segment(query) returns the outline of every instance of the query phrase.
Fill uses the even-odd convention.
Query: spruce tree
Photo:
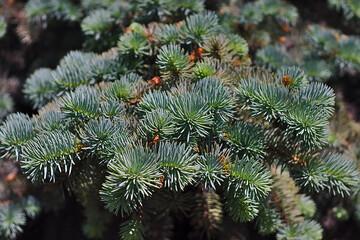
[[[257,52],[255,62],[263,67],[254,67],[249,60],[249,47],[246,41],[227,25],[226,16],[205,9],[204,1],[182,0],[107,1],[85,0],[78,5],[66,0],[30,0],[25,8],[28,17],[36,22],[49,21],[78,21],[86,38],[83,50],[71,51],[62,58],[55,69],[43,68],[37,69],[28,77],[24,86],[24,93],[37,112],[32,117],[22,113],[9,114],[0,127],[0,152],[18,162],[23,172],[34,184],[50,184],[73,193],[85,209],[83,231],[90,238],[103,238],[111,221],[119,223],[120,239],[167,239],[172,237],[173,222],[179,214],[190,220],[193,233],[199,239],[221,239],[226,221],[237,223],[254,221],[260,235],[276,234],[277,239],[321,239],[323,229],[314,217],[316,205],[310,197],[323,192],[338,198],[352,195],[359,185],[359,171],[355,162],[330,148],[329,120],[334,113],[335,95],[333,88],[314,80],[327,74],[307,75],[306,62],[302,65],[288,59],[287,53],[279,46],[269,46]],[[336,49],[334,64],[344,64],[350,68],[358,69],[359,62],[355,56],[359,47],[358,38],[352,37],[338,41],[331,38],[336,32],[313,25],[309,29],[308,43],[318,55],[311,54],[312,58],[326,59]],[[270,17],[282,28],[295,25],[298,14],[295,7],[277,0],[262,0],[249,3],[239,10],[241,16],[235,21],[248,27],[259,24]],[[9,206],[0,211],[0,232],[4,239],[14,237],[24,223],[27,209],[20,211]],[[162,235],[157,235],[153,229],[160,231]]]

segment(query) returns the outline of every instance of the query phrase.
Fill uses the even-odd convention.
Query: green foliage
[[[139,6],[139,14],[135,20],[144,23],[148,23],[152,21],[157,21],[157,22],[161,21],[165,21],[165,16],[170,14],[169,10],[169,5],[168,0],[146,0],[142,1],[139,1],[138,8]]]
[[[319,55],[327,58],[335,65],[339,66],[340,69],[344,69],[345,71],[354,70],[358,72],[360,70],[359,65],[360,61],[358,55],[359,51],[359,44],[360,40],[358,36],[347,36],[343,34],[339,31],[334,29],[328,28],[318,25],[310,25],[307,35],[309,44],[314,48],[314,55]]]
[[[35,124],[35,130],[38,132],[44,132],[57,131],[62,131],[66,129],[68,124],[63,113],[55,111],[48,111],[44,113],[39,115],[36,119]]]
[[[234,153],[235,153],[241,158],[259,159],[263,158],[264,153],[265,145],[264,137],[262,129],[257,125],[244,122],[240,121],[227,131],[228,136],[226,141],[228,141],[232,148]]]
[[[74,160],[79,157],[76,152],[77,144],[76,137],[72,136],[69,132],[51,132],[41,135],[30,141],[22,148],[22,155],[23,159],[21,162],[22,167],[27,175],[33,182],[40,181],[47,181],[47,180],[55,182],[56,175],[63,173],[70,175],[72,168],[75,163]]]
[[[310,240],[318,240],[322,239],[322,234],[323,230],[319,224],[313,221],[306,221],[303,223],[299,224],[295,224],[283,226],[279,229],[279,233],[276,235],[277,239],[282,240],[299,239]]]
[[[257,82],[251,81],[250,82],[241,84],[238,89],[238,92],[240,99],[248,99],[251,94],[251,104],[249,104],[249,108],[251,111],[254,117],[260,116],[264,116],[265,120],[271,121],[278,118],[283,116],[286,111],[288,107],[288,102],[290,97],[285,87],[281,86],[276,86],[271,84],[265,85],[261,84],[256,86]]]
[[[316,207],[315,203],[310,197],[302,195],[298,199],[298,203],[300,207],[301,211],[304,216],[305,217],[310,219],[313,218],[316,211]]]
[[[169,109],[173,116],[176,132],[177,138],[183,141],[190,142],[195,137],[206,137],[209,133],[209,131],[213,122],[212,121],[213,117],[212,117],[210,108],[199,95],[191,94],[185,94],[174,98],[171,103]]]
[[[329,154],[324,154],[319,158],[313,157],[315,158],[306,159],[306,166],[297,170],[297,174],[296,181],[303,187],[317,192],[321,190],[326,189],[333,195],[341,195],[339,196],[349,195],[351,191],[351,188],[355,187],[359,182],[359,174],[355,167],[355,163],[351,160],[339,154],[327,153]]]
[[[340,221],[345,221],[349,219],[349,213],[345,208],[338,206],[336,208],[335,206],[332,210],[336,219]]]
[[[299,187],[295,185],[295,181],[291,178],[287,172],[280,173],[279,170],[273,172],[274,181],[272,194],[274,200],[277,205],[277,207],[281,212],[282,216],[286,222],[292,226],[297,223],[303,224],[304,218],[302,215],[301,207],[298,203],[299,199]]]
[[[257,202],[254,202],[253,200],[246,197],[232,197],[226,200],[228,201],[225,203],[225,207],[230,215],[232,217],[233,221],[238,221],[243,222],[250,221],[254,219],[258,213],[258,206]]]
[[[290,66],[292,65],[287,58],[286,54],[285,54],[283,49],[278,46],[270,45],[264,48],[263,48],[256,53],[256,63],[259,65],[269,69],[272,70],[280,69],[282,67]]]
[[[174,25],[170,24],[165,24],[167,25],[162,25],[162,26],[158,28],[156,35],[157,35],[157,41],[162,44],[169,44],[173,42],[176,43],[180,43],[180,32],[178,28]]]
[[[264,16],[263,16],[262,12],[257,9],[258,8],[257,4],[253,2],[248,2],[250,3],[246,3],[240,11],[240,23],[245,25],[254,24],[258,24],[262,21]]]
[[[193,91],[199,94],[211,109],[215,117],[215,120],[226,122],[230,118],[233,116],[233,112],[234,104],[232,104],[236,101],[232,98],[230,89],[218,79],[213,77],[209,77],[201,80],[194,84]]]
[[[93,35],[97,41],[101,36],[101,33],[105,32],[111,29],[111,25],[112,19],[111,12],[106,10],[100,9],[92,12],[85,18],[83,20],[81,24],[82,31],[87,35]]]
[[[161,171],[164,179],[163,182],[164,187],[168,188],[172,191],[183,191],[185,187],[194,181],[194,177],[197,170],[197,166],[195,161],[196,155],[192,154],[192,149],[181,144],[171,143],[160,143],[158,150],[159,159],[161,167]]]
[[[151,112],[146,112],[146,114],[142,120],[141,119],[141,124],[142,128],[139,131],[144,135],[150,138],[156,135],[158,135],[160,139],[167,138],[174,134],[175,132],[174,130],[173,115],[163,109],[159,108],[160,109],[156,109]]]
[[[74,91],[75,92],[68,93],[64,96],[61,102],[60,106],[63,111],[68,118],[72,118],[74,120],[85,120],[95,119],[99,114],[99,107],[100,103],[99,94],[98,90],[92,87],[86,86],[81,86]]]
[[[252,2],[246,3],[240,11],[240,23],[244,25],[257,25],[263,22],[264,19],[269,19],[267,18],[272,17],[280,24],[291,25],[295,25],[298,19],[298,15],[297,8],[289,4],[284,1],[278,0],[260,0]]]
[[[325,51],[330,52],[338,47],[338,43],[336,38],[335,37],[335,33],[339,34],[339,32],[332,29],[328,29],[318,25],[311,25],[310,27],[309,25],[308,40],[311,45],[312,45],[321,51]]]
[[[27,217],[34,219],[36,216],[40,211],[40,205],[38,201],[31,195],[23,199],[22,204],[21,202],[21,207],[24,211]]]
[[[143,95],[142,100],[139,105],[142,107],[138,110],[144,111],[148,111],[150,112],[157,109],[162,109],[167,110],[170,104],[172,98],[171,97],[167,92],[157,91],[149,91],[149,92]]]
[[[203,188],[206,189],[212,188],[215,190],[217,186],[220,186],[222,182],[223,182],[225,177],[224,164],[221,160],[221,159],[226,157],[225,156],[218,154],[208,153],[201,156],[200,155],[199,164],[198,177],[200,178],[200,182],[203,183]]]
[[[215,13],[206,11],[205,12],[190,16],[186,18],[182,26],[181,25],[182,35],[184,40],[182,41],[186,44],[190,44],[193,43],[201,46],[207,38],[208,38],[213,34],[219,31],[218,19]]]
[[[22,202],[16,203],[12,203],[2,204],[0,210],[0,239],[16,239],[17,234],[23,232],[22,226],[26,224],[26,217],[33,218],[38,214],[39,210],[39,204],[37,200],[31,196],[27,196],[29,197],[24,197]]]
[[[144,228],[142,224],[139,220],[131,219],[132,220],[128,220],[122,223],[120,227],[120,236],[125,240],[140,240],[144,239],[143,237],[145,229]]]
[[[285,120],[288,126],[286,131],[286,135],[295,136],[295,141],[301,142],[302,145],[308,148],[312,149],[316,149],[324,146],[327,142],[327,135],[325,129],[326,125],[328,124],[327,119],[325,114],[321,114],[316,108],[302,104],[300,105],[286,113]]]
[[[201,237],[206,237],[206,239],[211,239],[217,236],[218,231],[221,229],[221,223],[223,215],[222,205],[220,201],[220,196],[213,191],[205,192],[196,194],[195,207],[191,215],[192,224],[196,230],[197,234]]]
[[[334,8],[339,11],[339,10],[343,12],[343,13],[347,19],[358,18],[360,17],[360,5],[358,1],[354,0],[328,0],[328,4],[333,8]]]
[[[185,53],[185,52],[179,45],[172,44],[168,45],[162,46],[157,57],[157,62],[156,62],[162,74],[165,78],[175,77],[179,78],[187,76],[186,75],[187,71],[189,71],[189,61],[188,57]]]
[[[230,34],[226,36],[230,41],[229,40],[229,44],[233,50],[235,54],[241,57],[245,56],[247,55],[249,51],[249,47],[248,44],[245,39],[240,36],[236,34]]]
[[[175,12],[180,12],[185,16],[191,15],[191,14],[200,12],[204,11],[204,0],[179,0],[177,1],[170,1],[170,3],[169,4],[171,9]]]
[[[118,124],[113,123],[112,121],[102,117],[98,119],[89,121],[89,123],[85,126],[84,131],[82,134],[83,142],[86,146],[83,149],[89,150],[91,154],[93,154],[97,151],[103,151],[106,145],[106,144],[116,133],[117,132],[122,130],[122,126]]]
[[[257,216],[256,224],[258,228],[261,235],[268,235],[273,233],[276,232],[279,227],[281,222],[277,213],[274,209],[273,209],[266,206],[260,208],[258,218]]]
[[[79,20],[80,14],[79,10],[71,1],[65,0],[32,0],[27,2],[25,6],[25,12],[28,17],[39,21],[46,18],[55,19],[61,19],[71,21]]]
[[[239,55],[236,51],[240,50],[235,48],[238,47],[239,43],[235,44],[234,40],[230,42],[230,41],[226,36],[222,34],[217,34],[219,35],[213,35],[208,38],[204,43],[202,47],[205,51],[207,56],[210,56],[217,59],[222,62],[232,63],[235,62],[236,58],[240,56]]]
[[[109,226],[120,221],[120,238],[125,239],[171,239],[174,222],[189,221],[192,226],[190,238],[226,238],[222,229],[229,221],[242,222],[255,220],[260,235],[277,234],[277,239],[321,239],[322,230],[319,224],[305,219],[314,217],[316,205],[305,193],[313,192],[314,199],[321,199],[324,190],[341,197],[352,194],[359,183],[359,171],[355,163],[336,153],[319,155],[320,151],[335,152],[339,149],[328,149],[328,123],[334,112],[335,96],[333,89],[321,83],[342,74],[355,74],[359,69],[359,37],[341,35],[340,31],[311,24],[306,31],[306,39],[293,35],[303,31],[291,31],[298,19],[298,9],[283,0],[259,0],[237,5],[236,1],[224,2],[219,13],[206,10],[221,8],[212,1],[176,0],[114,1],[84,0],[76,4],[67,0],[29,0],[25,8],[28,19],[41,22],[43,27],[56,21],[74,21],[81,26],[85,38],[83,47],[100,53],[72,51],[63,57],[55,69],[37,69],[26,81],[23,92],[39,113],[31,118],[23,114],[10,114],[0,128],[0,151],[7,157],[14,156],[21,161],[20,165],[25,175],[34,182],[54,182],[72,192],[84,208],[83,232],[90,238],[104,238]],[[7,238],[14,238],[24,221],[14,218],[5,227],[1,221],[7,210],[0,209],[0,231]],[[39,207],[29,200],[16,215],[34,217]],[[1,104],[9,99],[8,95],[1,95],[0,109],[10,112],[10,104]],[[258,67],[254,67],[250,59],[254,55]],[[119,216],[114,220],[106,210]],[[320,220],[323,208],[317,212]],[[224,209],[229,216],[223,219]],[[237,33],[242,32],[247,41]],[[299,195],[299,186],[304,193]]]
[[[360,44],[360,37],[350,36],[345,39],[342,39],[340,42],[339,50],[337,54],[339,61],[349,68],[354,69],[357,71],[360,71],[360,60],[359,56],[360,50],[359,44]]]
[[[15,154],[16,159],[18,160],[24,146],[30,140],[35,137],[34,124],[32,119],[28,116],[24,114],[19,113],[15,113],[7,116],[7,117],[4,123],[0,128],[0,152],[7,154]]]
[[[33,108],[38,108],[43,106],[54,98],[56,97],[56,93],[58,90],[53,77],[54,72],[52,70],[45,68],[40,68],[33,73],[28,79],[27,77],[24,87],[24,92],[29,100],[33,103]]]
[[[15,239],[17,233],[22,232],[21,224],[23,226],[26,222],[26,217],[23,211],[19,208],[15,206],[9,205],[4,205],[0,210],[0,227],[1,239]]]
[[[217,72],[214,66],[208,62],[204,61],[198,61],[194,67],[193,70],[194,76],[194,80],[198,81],[199,80],[209,77],[215,76]]]
[[[53,72],[53,77],[56,85],[61,91],[62,92],[66,91],[73,90],[79,86],[82,85],[89,84],[93,84],[94,80],[90,78],[88,74],[87,73],[87,69],[80,67],[79,67],[72,65],[67,65],[63,66],[59,65],[56,70],[57,71]]]
[[[121,54],[128,54],[132,56],[137,56],[148,55],[149,47],[146,37],[140,33],[136,33],[131,32],[133,33],[122,35],[120,38],[118,42],[118,49]]]
[[[326,61],[319,59],[305,59],[305,61],[302,67],[304,70],[309,79],[309,80],[313,80],[321,82],[325,82],[327,80],[332,77],[333,73],[332,66]]]
[[[294,91],[302,89],[302,88],[307,86],[308,84],[307,76],[305,74],[300,68],[294,67],[288,67],[290,68],[281,69],[281,70],[278,74],[278,78],[283,81],[284,85],[289,88],[290,91]],[[291,79],[289,83],[286,82],[284,83],[284,80],[286,80],[286,76]]]
[[[102,143],[104,146],[104,150],[103,150],[99,152],[100,156],[100,158],[104,163],[108,163],[114,158],[116,154],[121,154],[124,150],[133,146],[133,139],[129,130],[127,125],[123,124],[122,127],[118,126],[121,130],[117,129],[120,131],[115,132],[112,136],[108,138],[108,140]]]
[[[1,38],[5,35],[7,26],[7,22],[6,24],[4,17],[0,15],[0,38]]]
[[[244,196],[250,200],[254,200],[257,201],[266,197],[270,191],[272,182],[270,174],[264,167],[262,164],[256,161],[245,159],[240,160],[236,160],[234,164],[230,168],[229,176],[229,180],[227,190],[229,196],[233,196],[234,198]],[[243,203],[246,204],[249,200],[243,199]]]
[[[1,122],[3,118],[13,110],[14,103],[10,95],[6,93],[1,93],[0,98],[0,122]]]
[[[125,149],[122,153],[115,155],[115,158],[108,164],[110,174],[104,184],[101,192],[102,200],[106,203],[105,207],[116,214],[120,211],[121,215],[128,214],[134,211],[139,203],[140,207],[144,198],[150,196],[154,190],[154,189],[159,188],[159,178],[161,177],[160,168],[157,155],[148,149],[145,149],[141,147],[136,147],[132,149]]]
[[[133,73],[123,75],[120,79],[112,83],[107,87],[105,91],[104,96],[109,99],[124,100],[129,100],[135,97],[136,92],[135,91],[136,85],[140,83],[142,80],[141,76],[138,75]]]

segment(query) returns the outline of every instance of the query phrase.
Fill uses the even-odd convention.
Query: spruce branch
[[[342,196],[349,195],[351,192],[352,188],[356,187],[359,182],[359,172],[360,171],[356,170],[355,163],[351,160],[339,154],[326,153],[328,154],[324,154],[318,158],[314,157],[305,160],[306,166],[297,168],[295,176],[296,181],[304,188],[313,191],[318,192],[321,190],[327,189],[332,195],[338,195]]]
[[[163,109],[159,108],[160,109],[156,109],[151,112],[147,112],[144,117],[140,122],[141,127],[139,130],[141,134],[149,138],[151,138],[157,135],[159,136],[159,139],[168,138],[173,135],[175,131],[174,130],[173,115],[167,111]]]
[[[176,25],[170,24],[165,24],[167,25],[163,25],[158,28],[156,33],[157,39],[156,41],[160,44],[162,45],[165,44],[170,44],[172,43],[179,44],[181,40],[180,36],[180,32]]]
[[[11,97],[8,93],[1,93],[0,98],[0,121],[1,123],[4,117],[13,111],[14,103],[13,99]]]
[[[308,85],[308,80],[303,70],[302,70],[298,67],[287,67],[289,68],[284,68],[279,71],[278,72],[278,80],[284,85],[291,91],[295,91],[299,90]]]
[[[173,78],[178,79],[182,77],[185,77],[190,68],[189,58],[188,57],[185,53],[184,49],[183,49],[178,45],[172,43],[169,45],[162,46],[157,56],[157,60],[156,62],[161,72],[165,78]]]
[[[348,68],[353,69],[357,71],[360,71],[360,58],[359,56],[360,52],[360,48],[359,46],[360,42],[360,38],[356,36],[350,36],[345,39],[341,39],[338,53],[337,54],[338,60],[340,63],[340,65],[343,64]]]
[[[306,88],[301,89],[298,94],[298,97],[299,101],[305,101],[309,104],[311,104],[319,108],[325,115],[329,117],[333,114],[335,102],[335,94],[333,89],[321,83],[311,83],[313,84],[309,84]]]
[[[95,82],[94,80],[89,77],[89,73],[87,68],[88,66],[81,67],[73,66],[74,65],[66,66],[68,65],[63,66],[59,65],[56,69],[56,71],[52,72],[52,77],[54,80],[60,94],[64,93],[64,92],[73,90],[82,85],[94,84]]]
[[[167,143],[161,143],[157,149],[162,173],[164,178],[163,183],[164,187],[168,188],[172,191],[183,191],[186,186],[194,182],[195,177],[198,167],[195,160],[197,156],[190,147],[187,147],[183,144],[171,143],[165,142]]]
[[[90,151],[90,152],[92,156],[95,152],[102,151],[103,151],[106,145],[106,144],[116,133],[117,132],[122,130],[122,126],[114,123],[110,120],[101,117],[98,119],[89,121],[89,122],[84,128],[83,132],[81,133],[81,137],[86,147],[82,148]]]
[[[99,93],[97,89],[92,87],[86,86],[80,86],[75,91],[68,93],[67,91],[65,95],[61,100],[60,106],[66,117],[76,121],[81,120],[89,121],[88,120],[97,118],[99,115],[99,108],[100,104]]]
[[[277,231],[279,226],[281,222],[279,218],[278,213],[272,208],[268,206],[266,206],[260,205],[259,212],[259,213],[256,219],[256,225],[258,229],[260,234],[264,236],[269,235]]]
[[[245,5],[241,8],[239,16],[239,23],[244,25],[246,26],[252,24],[256,25],[263,21],[264,16],[263,12],[258,10],[258,6],[256,2],[250,2],[245,4],[243,4]]]
[[[140,220],[135,219],[131,219],[124,222],[120,225],[120,235],[123,240],[142,240],[144,239],[143,235],[144,236],[145,229],[143,225]]]
[[[24,91],[26,98],[32,102],[35,109],[43,106],[51,100],[55,98],[58,88],[55,83],[53,76],[53,71],[49,69],[45,68],[40,68],[33,73],[30,77],[26,79],[24,86]]]
[[[18,160],[23,148],[26,143],[35,137],[34,124],[33,120],[28,116],[24,114],[20,113],[15,113],[7,116],[7,117],[4,123],[0,128],[0,151],[6,155],[11,154],[15,154],[16,160]]]
[[[146,38],[143,34],[134,32],[131,32],[133,33],[122,35],[120,38],[118,42],[118,51],[122,54],[129,55],[135,57],[140,57],[145,55],[149,55],[149,44]]]
[[[117,121],[121,120],[123,115],[124,115],[125,109],[125,105],[116,99],[109,99],[106,101],[101,103],[101,115],[104,117],[113,121]]]
[[[231,165],[229,173],[227,187],[228,196],[237,197],[244,197],[248,198],[252,200],[258,201],[266,197],[269,193],[271,189],[272,182],[271,176],[269,171],[265,169],[263,165],[257,161],[253,160],[249,160],[245,158],[241,159],[236,159],[233,165]]]
[[[284,50],[278,46],[274,45],[270,45],[268,46],[263,48],[256,53],[255,61],[257,64],[266,68],[274,71],[283,67],[294,65],[289,58]]]
[[[83,52],[79,51],[75,50],[77,51],[71,51],[64,56],[60,61],[59,65],[62,66],[73,66],[79,68],[84,67],[88,67],[96,62],[97,56],[95,53],[89,52]]]
[[[281,172],[277,168],[273,171],[272,171],[274,183],[271,195],[272,199],[277,210],[280,214],[280,217],[287,223],[293,224],[298,223],[303,223],[304,219],[302,215],[301,209],[298,203],[298,196],[299,188],[295,185],[295,181],[291,178],[287,172]]]
[[[319,25],[311,25],[308,27],[307,38],[308,42],[318,50],[322,53],[328,54],[332,51],[336,51],[339,47],[339,44],[336,38],[335,39],[336,34],[339,34],[339,32],[335,30],[327,28],[325,28]]]
[[[258,213],[258,202],[254,201],[254,200],[244,196],[235,196],[237,197],[229,196],[231,197],[227,197],[227,200],[225,204],[225,208],[235,222],[244,222],[253,220],[257,215]]]
[[[42,114],[40,114],[36,117],[34,117],[35,121],[35,128],[37,132],[44,132],[57,131],[57,130],[61,131],[65,130],[68,126],[68,123],[66,119],[64,114],[58,111],[47,111]]]
[[[222,160],[222,158],[226,158],[224,156],[219,154],[208,153],[199,157],[198,164],[200,168],[199,169],[198,174],[199,182],[203,183],[203,189],[208,189],[212,188],[215,190],[217,186],[221,186],[221,184],[224,180],[226,173],[223,169],[224,169],[224,164]]]
[[[229,45],[231,48],[232,53],[236,55],[235,56],[243,57],[247,55],[249,51],[249,47],[248,44],[245,39],[240,36],[236,34],[229,34],[225,36],[229,39]]]
[[[84,35],[89,35],[94,36],[97,41],[101,36],[105,32],[110,30],[112,26],[113,19],[110,11],[102,9],[98,9],[91,12],[87,17],[82,20],[81,25],[82,31],[86,34]]]
[[[266,146],[265,145],[264,132],[260,126],[255,124],[243,122],[244,121],[240,121],[232,126],[227,131],[224,137],[226,141],[230,144],[232,151],[237,154],[240,158],[261,159],[264,157],[265,151]]]
[[[170,112],[173,114],[177,138],[183,141],[189,142],[195,137],[204,137],[208,134],[212,124],[213,124],[213,117],[211,113],[209,108],[201,97],[197,95],[193,94],[185,94],[177,97],[172,100],[172,103],[169,107]]]
[[[306,148],[314,150],[322,147],[328,142],[327,136],[327,132],[326,128],[328,121],[326,115],[318,110],[318,108],[312,105],[308,105],[306,102],[302,102],[296,106],[296,105],[289,109],[284,119],[287,125],[286,133],[285,134],[289,136],[294,137],[295,141]]]
[[[21,166],[29,179],[34,182],[43,181],[47,181],[47,180],[55,182],[56,175],[63,173],[70,175],[76,158],[80,161],[80,158],[77,152],[77,139],[70,132],[64,131],[66,132],[51,132],[41,135],[30,141],[23,147]]]
[[[222,205],[220,201],[220,196],[213,191],[206,192],[204,191],[195,195],[195,206],[191,214],[191,221],[197,232],[198,236],[202,237],[206,237],[206,239],[212,239],[217,236],[219,231],[221,228],[221,223],[223,216],[223,212]]]
[[[0,210],[0,235],[2,239],[11,239],[9,240],[15,239],[17,234],[23,231],[22,229],[22,225],[25,225],[26,221],[26,217],[24,213],[21,209],[21,208],[16,206],[12,204],[7,204],[9,205],[2,205],[1,209]]]
[[[204,11],[204,12],[187,17],[181,27],[182,34],[184,39],[183,41],[185,44],[189,44],[193,43],[199,46],[201,46],[207,38],[209,38],[211,35],[220,31],[219,28],[218,18],[214,12]]]
[[[167,110],[171,102],[172,98],[169,94],[169,93],[161,91],[151,91],[143,95],[142,100],[139,104],[140,106],[139,111],[144,112],[150,112],[154,110],[160,109]]]
[[[289,100],[291,99],[287,90],[282,86],[276,86],[268,84],[269,85],[260,85],[254,92],[253,99],[251,104],[249,108],[252,112],[253,117],[262,116],[271,123],[271,119],[272,120],[281,118],[288,109]]]
[[[159,187],[159,180],[161,176],[159,163],[157,155],[148,149],[147,150],[139,146],[131,149],[130,148],[126,149],[121,153],[115,155],[115,157],[108,165],[110,175],[108,175],[101,191],[100,190],[101,197],[104,202],[107,209],[116,214],[120,211],[121,215],[129,214],[135,210],[137,206],[141,206],[144,198],[150,196],[155,189]]]
[[[286,225],[279,228],[279,231],[276,237],[279,240],[301,239],[308,240],[318,240],[322,239],[322,236],[323,230],[319,224],[317,222],[309,220],[306,220],[306,221],[302,223]]]
[[[142,77],[137,74],[133,73],[129,73],[124,75],[118,80],[112,83],[108,86],[104,92],[104,94],[105,98],[109,99],[124,100],[129,100],[136,97],[136,86],[142,81]]]
[[[203,79],[199,81],[193,86],[192,90],[200,95],[211,109],[214,115],[215,120],[225,122],[233,116],[234,108],[234,99],[232,96],[230,89],[217,78],[213,77],[209,77]]]

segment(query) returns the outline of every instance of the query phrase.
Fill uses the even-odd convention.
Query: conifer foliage
[[[216,12],[204,10],[203,1],[181,0],[111,1],[83,0],[79,6],[67,1],[48,1],[30,0],[26,6],[27,15],[35,21],[42,21],[39,16],[70,21],[81,21],[81,27],[93,52],[72,51],[63,58],[55,69],[38,69],[25,81],[24,94],[39,113],[31,117],[20,113],[9,114],[0,128],[0,152],[19,161],[25,175],[34,183],[55,183],[72,191],[84,206],[87,219],[83,228],[88,237],[97,238],[104,236],[110,217],[102,211],[109,211],[119,223],[119,234],[122,239],[150,239],[152,224],[162,224],[163,232],[171,232],[173,225],[168,225],[179,213],[189,218],[196,236],[208,239],[220,236],[226,219],[236,222],[255,221],[260,235],[276,234],[277,239],[293,239],[299,236],[309,239],[322,239],[322,227],[312,218],[316,205],[305,193],[314,194],[325,191],[335,196],[342,197],[350,195],[359,184],[360,176],[356,164],[340,154],[331,152],[327,147],[329,142],[328,125],[334,110],[335,96],[333,89],[322,83],[312,81],[299,66],[288,66],[277,53],[281,50],[275,47],[264,49],[257,54],[257,62],[276,73],[249,65],[247,42],[226,25],[223,26]],[[241,10],[240,24],[258,24],[267,16],[275,16],[279,24],[294,25],[298,14],[292,5],[287,5],[288,15],[279,10],[281,1],[264,0],[246,4]],[[11,237],[24,222],[24,213],[14,211],[5,224],[3,215],[12,211],[10,207],[0,211],[0,230]],[[336,43],[339,59],[353,68],[358,66],[347,47],[357,44],[357,40],[350,38]],[[331,43],[321,41],[321,36],[314,36],[308,40],[326,54],[333,49]],[[260,15],[256,9],[257,5],[265,9]]]

